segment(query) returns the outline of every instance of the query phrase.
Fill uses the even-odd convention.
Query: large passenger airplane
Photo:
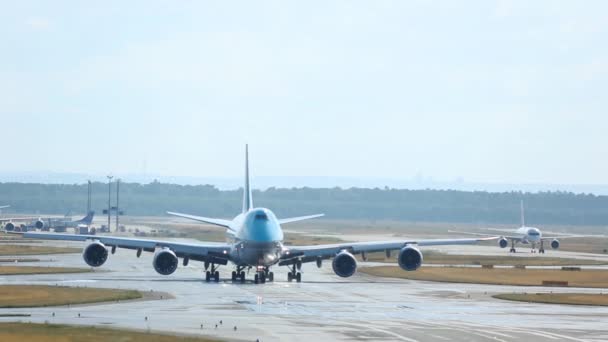
[[[2,205],[4,206],[0,206],[0,210],[1,209],[9,208],[11,206],[9,205]]]
[[[524,206],[523,199],[520,203],[521,224],[520,228],[514,229],[506,229],[486,228],[489,230],[499,232],[505,232],[509,235],[503,235],[499,237],[498,241],[500,248],[506,248],[511,241],[510,253],[515,253],[516,251],[515,247],[517,243],[527,244],[531,245],[531,252],[536,253],[536,246],[539,246],[538,252],[544,254],[545,252],[544,243],[550,241],[551,248],[558,249],[560,245],[559,239],[568,238],[583,237],[582,235],[560,234],[554,233],[556,236],[543,236],[542,232],[539,228],[528,226],[526,226],[525,221]],[[491,234],[452,231],[451,232],[471,235],[484,236],[490,236]]]
[[[93,268],[105,264],[110,251],[113,255],[117,247],[135,250],[138,257],[145,251],[154,253],[152,265],[159,274],[166,275],[174,273],[178,267],[180,257],[184,266],[188,265],[190,260],[203,262],[207,281],[219,281],[220,277],[218,268],[231,262],[234,266],[232,273],[232,281],[245,282],[246,277],[245,270],[253,269],[255,272],[253,280],[256,284],[275,280],[271,267],[278,266],[287,266],[289,270],[287,280],[300,282],[302,278],[301,268],[303,263],[314,262],[321,268],[323,260],[332,259],[332,267],[335,274],[341,277],[351,277],[355,272],[358,264],[353,254],[363,254],[371,252],[385,252],[388,256],[392,250],[398,250],[397,261],[402,270],[413,271],[422,265],[423,256],[418,247],[423,246],[469,244],[474,244],[479,241],[497,239],[497,237],[454,239],[403,240],[331,244],[312,246],[285,246],[283,242],[284,236],[281,225],[321,216],[315,215],[278,219],[270,209],[254,207],[250,184],[248,154],[246,146],[245,177],[242,212],[232,220],[210,218],[170,212],[169,214],[222,227],[227,230],[231,242],[222,244],[206,243],[189,243],[108,236],[93,236],[45,233],[23,233],[25,238],[59,240],[92,241],[83,251],[84,261]]]

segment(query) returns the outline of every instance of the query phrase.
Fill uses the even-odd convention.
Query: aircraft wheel
[[[268,276],[268,280],[269,282],[273,282],[274,280],[274,274],[273,272],[269,272]]]
[[[293,278],[292,273],[290,272],[288,272],[288,282],[292,282]]]
[[[260,283],[264,284],[266,281],[266,277],[264,273],[265,272],[261,272],[259,275],[259,277]]]
[[[254,283],[257,284],[259,283],[259,275],[256,273],[254,277]]]
[[[246,279],[245,274],[244,270],[243,272],[242,270],[240,273],[239,279],[240,277],[241,283],[244,283]]]
[[[296,280],[299,284],[301,281],[301,274],[299,271],[296,275]]]
[[[211,273],[208,271],[206,271],[205,279],[207,283],[208,282],[209,282],[211,278]]]
[[[232,271],[231,278],[232,282],[235,282],[237,279],[237,275],[236,271]]]
[[[216,271],[214,274],[214,278],[215,282],[219,282],[219,277],[220,279],[219,272],[220,271]]]

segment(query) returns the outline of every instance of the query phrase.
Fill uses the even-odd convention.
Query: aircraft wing
[[[342,250],[346,250],[353,254],[377,252],[382,252],[388,250],[399,250],[407,245],[422,246],[455,245],[468,245],[475,244],[482,241],[495,240],[499,238],[495,236],[493,237],[462,239],[432,239],[414,240],[388,241],[363,242],[332,244],[312,246],[288,246],[282,257],[283,261],[295,258],[299,258],[304,262],[311,262],[320,258],[324,259],[333,257]]]
[[[316,215],[312,215],[296,217],[281,219],[278,220],[280,224],[284,224],[294,222],[306,220],[321,217],[325,215],[323,214],[314,214]]]
[[[518,242],[521,241],[521,237],[519,236],[500,235],[500,236],[490,234],[480,233],[469,232],[453,231],[451,230],[447,232],[454,233],[455,233],[467,235],[480,236],[488,238],[492,238],[497,239],[502,237],[507,239],[514,240]]]
[[[232,231],[234,231],[235,230],[231,227],[232,221],[223,219],[211,218],[191,215],[173,212],[165,212],[169,215],[180,217],[200,222],[202,222],[215,225],[224,227]]]
[[[179,257],[187,257],[193,260],[202,261],[212,261],[217,263],[221,263],[227,261],[231,245],[223,243],[213,244],[215,243],[187,243],[167,241],[130,238],[108,236],[65,234],[28,232],[20,233],[24,238],[48,240],[83,241],[91,240],[92,241],[98,241],[109,247],[122,248],[150,252],[154,252],[156,248],[162,248],[166,247],[170,249]]]

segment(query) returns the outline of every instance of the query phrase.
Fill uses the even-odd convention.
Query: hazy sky
[[[438,179],[462,178],[472,181],[569,183],[608,183],[608,2],[602,1],[480,1],[109,1],[4,1],[0,6],[0,125],[2,129],[2,171],[55,171],[102,173],[158,173],[167,175],[240,177],[244,143],[250,143],[254,174],[409,178],[417,174]]]

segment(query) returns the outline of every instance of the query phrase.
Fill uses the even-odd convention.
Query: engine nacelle
[[[403,270],[410,271],[414,271],[418,269],[422,265],[423,257],[422,253],[416,248],[410,246],[406,246],[400,250],[397,260],[399,265]]]
[[[156,252],[153,259],[153,267],[159,274],[164,275],[169,275],[175,272],[178,266],[179,261],[177,257],[174,252],[169,249],[161,249]]]
[[[5,231],[13,231],[15,230],[15,226],[14,223],[10,222],[8,222],[4,227]]]
[[[42,230],[45,226],[44,221],[43,221],[39,219],[39,220],[36,221],[34,225],[36,227],[34,228],[40,229]]]
[[[355,257],[350,253],[346,251],[342,251],[337,254],[334,258],[332,262],[332,267],[336,275],[343,277],[350,277],[356,272],[357,264]]]
[[[559,240],[555,239],[551,242],[551,247],[554,249],[558,249],[560,245],[560,244]]]
[[[86,263],[90,266],[94,267],[98,267],[102,265],[107,261],[108,255],[108,251],[105,245],[97,241],[90,244],[84,248],[83,253],[83,258]]]
[[[508,240],[504,237],[499,240],[499,244],[500,248],[506,248],[508,245]]]

